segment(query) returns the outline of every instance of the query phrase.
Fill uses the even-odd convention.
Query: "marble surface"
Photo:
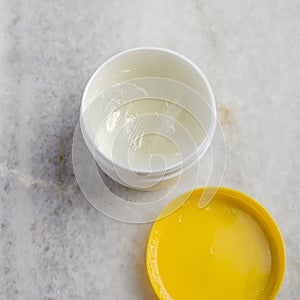
[[[78,119],[82,91],[89,77],[104,59],[117,52],[134,46],[161,46],[181,52],[196,62],[209,78],[215,93],[227,147],[227,164],[223,184],[246,192],[260,201],[271,213],[279,225],[286,243],[287,259],[286,276],[278,299],[299,299],[300,279],[300,142],[299,138],[300,118],[300,57],[300,27],[299,22],[300,6],[297,0],[255,1],[202,1],[198,0],[178,1],[167,0],[161,1],[102,1],[55,0],[51,1],[25,0],[1,0],[0,5],[0,179],[0,299],[155,299],[145,271],[145,248],[151,224],[136,225],[117,222],[98,213],[83,197],[76,183],[72,167],[71,148],[74,129]]]

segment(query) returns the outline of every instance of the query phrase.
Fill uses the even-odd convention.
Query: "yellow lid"
[[[226,188],[218,188],[213,200],[204,208],[198,208],[199,198],[205,189],[201,188],[181,195],[170,203],[162,212],[153,226],[148,242],[147,253],[147,270],[152,285],[159,299],[189,300],[198,299],[231,299],[274,299],[279,291],[284,276],[285,266],[285,253],[283,240],[276,224],[267,211],[256,201],[241,192]],[[168,215],[178,204],[178,209]]]

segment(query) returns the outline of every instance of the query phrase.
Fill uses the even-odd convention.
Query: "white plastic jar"
[[[150,190],[162,189],[177,183],[182,176],[197,163],[208,148],[215,132],[216,122],[216,108],[214,96],[209,83],[202,71],[192,62],[182,55],[170,50],[159,48],[146,47],[131,49],[120,53],[105,61],[96,71],[87,84],[82,98],[80,123],[83,136],[88,147],[101,169],[110,177],[121,184],[135,189]]]

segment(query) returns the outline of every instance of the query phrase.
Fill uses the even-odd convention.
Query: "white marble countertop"
[[[139,225],[125,224],[107,218],[96,211],[80,193],[72,170],[71,149],[73,133],[78,119],[82,91],[89,77],[104,59],[124,49],[139,46],[160,46],[179,51],[196,62],[209,78],[215,92],[227,146],[227,165],[223,185],[242,190],[260,201],[271,213],[280,227],[285,240],[287,255],[287,272],[278,299],[299,300],[300,280],[300,142],[299,138],[300,118],[300,47],[299,2],[295,0],[285,1],[202,1],[198,0],[178,1],[167,0],[161,1],[103,1],[54,0],[50,1],[26,0],[3,0],[0,4],[0,144],[0,299],[155,299],[145,271],[145,247],[151,224]]]

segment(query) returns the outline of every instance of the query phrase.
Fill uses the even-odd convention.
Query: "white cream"
[[[126,166],[139,170],[148,170],[168,167],[181,162],[181,155],[185,156],[195,150],[194,144],[198,144],[203,139],[204,133],[201,126],[189,112],[180,106],[165,100],[147,98],[143,98],[125,104],[119,108],[109,113],[101,125],[96,138],[96,146],[103,151],[103,153],[119,165]]]

